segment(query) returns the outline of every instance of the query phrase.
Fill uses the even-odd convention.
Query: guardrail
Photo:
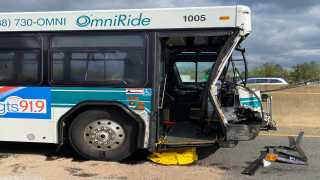
[[[305,86],[279,91],[265,93],[272,95],[273,99],[273,118],[276,122],[278,127],[299,127],[320,128],[320,85],[309,85]],[[248,87],[259,89],[260,91],[278,89],[284,85],[248,85]]]

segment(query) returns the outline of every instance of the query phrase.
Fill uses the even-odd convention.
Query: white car
[[[265,77],[267,78],[248,78],[247,80],[247,84],[279,84],[288,85],[288,84],[284,79],[280,78],[271,78]],[[237,85],[238,84],[243,84],[243,81],[238,81]]]

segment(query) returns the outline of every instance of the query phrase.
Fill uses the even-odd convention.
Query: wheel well
[[[105,102],[107,103],[102,105],[100,101],[97,105],[91,102],[86,102],[88,103],[81,103],[71,109],[60,118],[58,122],[58,143],[60,144],[65,143],[65,142],[68,138],[68,134],[69,128],[73,120],[82,112],[92,109],[100,108],[116,109],[122,111],[123,111],[123,113],[127,114],[130,119],[138,124],[139,128],[138,141],[138,148],[144,148],[144,142],[145,124],[143,120],[125,105],[124,104],[120,102],[116,102],[116,103],[117,104]]]

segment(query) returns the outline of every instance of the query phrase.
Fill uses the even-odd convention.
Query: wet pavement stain
[[[65,168],[65,170],[72,174],[76,173],[83,170],[84,169],[76,168]]]
[[[149,161],[147,158],[148,154],[150,154],[150,152],[148,150],[144,149],[138,149],[137,151],[130,156],[122,160],[118,161],[117,162],[121,164],[133,165],[142,164],[146,162],[150,162]]]
[[[73,176],[84,177],[91,177],[96,176],[99,174],[85,173],[81,173],[77,174],[72,174]]]
[[[233,168],[224,166],[223,165],[222,163],[193,163],[188,165],[192,166],[194,165],[199,166],[208,167],[212,166],[210,167],[217,167],[222,170],[229,171]]]
[[[222,166],[217,167],[222,170],[226,170],[227,171],[231,170],[231,168]]]
[[[112,176],[104,177],[106,179],[127,179],[129,178],[121,176],[119,177],[115,176],[111,175]]]
[[[0,159],[2,159],[12,157],[16,158],[18,155],[7,153],[0,153]]]
[[[24,171],[26,168],[27,167],[20,165],[22,164],[15,164],[11,166],[8,167],[13,167],[12,173],[13,172],[14,173],[18,173],[19,169],[20,171]]]
[[[45,161],[54,161],[58,159],[59,159],[61,158],[56,156],[50,155],[46,155],[46,157]]]
[[[84,170],[80,168],[65,168],[65,170],[69,172],[72,176],[83,177],[91,177],[96,176],[99,174],[87,173],[80,172]]]
[[[94,167],[98,165],[99,164],[95,163],[93,163],[89,166]]]

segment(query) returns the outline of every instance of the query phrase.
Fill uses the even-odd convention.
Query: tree
[[[269,63],[265,63],[261,66],[260,67],[260,72],[263,68],[265,75],[264,77],[282,77],[283,75],[283,70],[282,66],[278,63],[276,64],[273,62],[267,62]],[[262,75],[261,77],[263,77]]]
[[[294,65],[291,67],[293,71],[291,73],[291,77],[293,81],[298,82],[305,81],[305,80],[317,77],[319,77],[320,73],[320,65],[315,62],[316,61],[312,61],[309,63],[305,62],[303,63],[299,63],[296,65]]]
[[[186,75],[190,75],[190,79],[195,79],[195,69],[193,68],[186,68],[188,69],[184,69],[186,70],[184,71]]]
[[[202,71],[206,74],[204,75],[210,75],[210,73],[212,69],[211,67]]]
[[[312,78],[319,77],[320,75],[320,65],[315,62],[316,61],[312,61],[311,60],[310,65],[311,66],[309,72],[309,77]]]
[[[266,77],[266,73],[264,68],[262,67],[260,67],[259,76],[260,77]]]
[[[250,75],[255,76],[259,76],[260,72],[260,70],[258,66],[256,65],[253,70],[248,73]]]
[[[285,68],[283,72],[283,76],[284,80],[287,80],[285,81],[290,82],[291,80],[291,76],[290,75],[291,73],[289,69]]]

